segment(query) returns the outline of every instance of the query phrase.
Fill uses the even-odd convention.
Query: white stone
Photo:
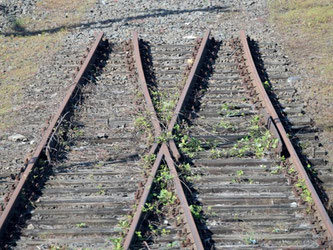
[[[20,134],[15,134],[10,136],[9,135],[8,140],[16,142],[19,141],[27,141],[27,138],[24,136]]]
[[[185,39],[196,39],[196,36],[190,35],[183,37]]]
[[[290,207],[295,208],[298,206],[296,202],[292,202],[290,205]]]
[[[107,138],[108,137],[106,133],[100,132],[102,133],[98,133],[97,136],[97,138]]]

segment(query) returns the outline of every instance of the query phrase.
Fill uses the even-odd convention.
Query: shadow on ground
[[[216,11],[227,12],[237,12],[237,10],[233,10],[226,6],[209,6],[211,7],[190,9],[178,10],[156,9],[150,10],[151,13],[147,14],[128,17],[119,18],[111,19],[107,19],[102,21],[98,21],[86,23],[80,23],[69,25],[62,25],[58,27],[38,30],[32,31],[27,30],[14,19],[11,20],[12,26],[13,31],[9,32],[0,32],[0,35],[9,36],[32,36],[44,33],[54,33],[64,29],[71,30],[80,27],[83,29],[87,29],[92,27],[99,28],[106,28],[110,27],[114,23],[118,23],[122,22],[123,24],[121,26],[129,25],[128,21],[129,22],[142,19],[162,17],[173,15],[178,15],[186,13],[201,12],[212,12]]]

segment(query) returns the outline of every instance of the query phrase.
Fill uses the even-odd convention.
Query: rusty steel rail
[[[131,243],[134,237],[137,228],[139,224],[143,209],[151,189],[153,181],[155,177],[163,156],[174,178],[174,182],[176,193],[179,199],[182,210],[183,209],[186,220],[186,229],[190,236],[186,242],[193,244],[195,249],[204,249],[200,236],[191,212],[180,180],[173,160],[170,153],[167,145],[163,143],[160,148],[147,181],[129,229],[123,244],[124,249],[129,249]],[[210,32],[209,29],[205,34],[202,40],[197,54],[184,88],[179,99],[168,128],[168,131],[172,131],[183,108],[185,103],[188,99],[196,78],[196,74],[197,74],[207,50],[207,45]],[[156,112],[151,99],[143,71],[141,57],[139,47],[138,33],[134,31],[132,41],[133,45],[135,61],[138,72],[140,85],[144,95],[148,109],[151,114],[152,121],[155,129],[155,135],[159,135],[161,132],[160,124],[157,118]],[[178,159],[180,155],[175,143],[174,140],[170,140],[169,145],[174,158]],[[155,152],[157,147],[155,142],[150,152],[150,153]]]
[[[292,144],[278,115],[263,85],[259,76],[250,51],[245,31],[240,31],[240,40],[242,48],[244,53],[245,63],[250,74],[251,78],[254,83],[255,88],[263,105],[267,112],[271,117],[290,155],[291,160],[297,171],[299,176],[304,180],[307,187],[310,192],[321,221],[326,229],[328,234],[331,239],[333,239],[333,225],[331,220],[321,200],[308,175],[295,149]]]
[[[162,130],[152,101],[150,97],[150,96],[146,80],[143,69],[142,63],[139,46],[139,41],[138,34],[137,32],[133,32],[133,37],[132,39],[133,47],[135,62],[137,70],[140,86],[143,94],[145,98],[148,111],[149,111],[152,118],[152,122],[154,127],[155,133],[155,137],[159,136],[160,135]]]
[[[173,177],[176,193],[179,199],[181,207],[183,210],[186,219],[186,223],[183,225],[186,227],[186,231],[192,236],[190,238],[186,239],[187,243],[194,244],[195,249],[199,250],[204,249],[198,230],[194,220],[185,195],[181,182],[179,178],[178,173],[173,160],[167,146],[164,142],[161,147],[161,149],[164,155],[165,160]]]
[[[199,49],[196,57],[190,72],[186,80],[186,83],[180,97],[173,115],[170,123],[168,127],[168,131],[172,131],[183,108],[189,97],[188,93],[190,93],[193,88],[194,84],[193,83],[196,79],[201,65],[203,61],[207,51],[207,47],[208,39],[210,34],[210,30],[208,29],[205,33],[202,40],[201,45]]]
[[[126,236],[123,246],[124,249],[129,249],[135,234],[135,232],[140,222],[141,217],[142,213],[142,209],[143,209],[147,200],[153,184],[153,181],[156,175],[158,169],[161,163],[164,153],[164,152],[160,150],[157,155],[156,159],[154,163],[149,176],[146,183],[141,197],[135,213],[132,220],[131,224]],[[150,152],[155,153],[152,149]]]
[[[1,215],[0,220],[0,236],[2,237],[5,233],[6,227],[10,219],[19,199],[19,197],[32,171],[37,164],[39,159],[42,156],[44,148],[45,149],[57,123],[63,114],[65,109],[73,95],[77,87],[83,78],[84,75],[89,67],[93,62],[95,58],[95,53],[98,47],[102,40],[103,34],[105,33],[101,32],[97,34],[94,42],[89,50],[89,52],[75,78],[73,83],[68,90],[66,95],[56,113],[53,117],[46,131],[45,131],[41,140],[34,152],[33,156],[29,161],[21,177],[4,210]]]

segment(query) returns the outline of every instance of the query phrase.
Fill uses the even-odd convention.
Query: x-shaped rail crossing
[[[158,153],[146,183],[128,232],[123,245],[124,249],[129,249],[131,243],[134,237],[135,233],[140,221],[141,215],[149,194],[155,177],[163,157],[173,177],[176,194],[178,198],[185,217],[185,233],[188,234],[187,244],[193,244],[195,249],[204,249],[200,236],[191,212],[176,168],[172,155],[177,161],[180,157],[180,154],[173,139],[170,139],[168,145],[164,142],[159,145],[156,141],[151,148],[150,154]],[[206,54],[209,41],[210,30],[207,30],[202,38],[201,43],[184,87],[180,96],[172,117],[167,128],[167,133],[172,133],[181,113],[184,109],[186,102],[188,101],[201,65]],[[139,46],[138,32],[133,33],[132,43],[135,63],[138,75],[139,83],[146,102],[147,109],[151,116],[152,123],[154,128],[155,138],[161,135],[162,131],[152,100],[150,96],[142,64]]]
[[[17,179],[5,199],[5,208],[0,208],[0,238],[6,233],[7,225],[10,219],[13,215],[20,196],[24,187],[27,187],[27,183],[33,183],[30,179],[36,169],[39,159],[42,155],[47,154],[46,148],[55,128],[68,105],[77,88],[82,80],[84,75],[95,59],[95,53],[103,38],[103,32],[97,34],[95,42],[88,51],[84,61],[82,61],[76,76],[64,99],[50,123],[28,164],[21,171],[17,176]],[[167,164],[172,175],[173,175],[175,188],[185,219],[184,231],[188,236],[186,243],[192,245],[194,249],[204,249],[196,226],[190,210],[175,166],[174,160],[178,161],[180,154],[174,141],[172,139],[167,143],[154,143],[149,154],[156,154],[158,149],[157,156],[152,168],[142,194],[127,235],[124,242],[124,248],[129,249],[137,228],[139,224],[143,209],[151,189],[156,174],[163,158]],[[332,239],[333,231],[333,226],[328,214],[302,164],[281,122],[263,86],[254,64],[244,31],[242,31],[240,40],[243,51],[244,58],[238,62],[244,64],[240,68],[247,84],[251,81],[260,94],[261,102],[267,111],[268,116],[276,123],[275,134],[281,140],[283,140],[300,177],[304,179],[307,187],[310,191],[315,204],[312,209],[316,208],[318,213],[317,222],[323,222],[325,228],[328,232],[328,236]],[[178,102],[166,132],[172,133],[181,113],[184,109],[186,102],[189,100],[191,91],[206,53],[210,31],[207,30],[197,51],[196,57],[189,74],[187,76],[186,83]],[[135,31],[132,41],[134,52],[134,57],[139,79],[140,85],[146,101],[148,111],[150,112],[156,138],[160,136],[162,131],[155,109],[150,96],[144,73],[140,53],[138,35]]]

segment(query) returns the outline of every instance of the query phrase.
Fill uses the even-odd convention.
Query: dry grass
[[[285,36],[286,41],[291,53],[300,65],[309,71],[314,79],[307,96],[313,105],[314,113],[316,113],[316,123],[327,132],[332,132],[333,126],[333,30],[333,2],[330,0],[271,0],[270,5],[271,15],[271,19]],[[326,104],[332,104],[329,106]]]
[[[24,87],[28,87],[43,60],[41,59],[49,58],[61,48],[61,43],[62,39],[68,32],[66,28],[81,21],[85,11],[95,2],[91,0],[82,1],[78,0],[67,1],[63,0],[44,0],[37,3],[35,14],[45,14],[38,20],[34,20],[27,15],[13,21],[12,30],[7,31],[16,33],[19,35],[7,37],[0,35],[0,130],[4,131],[13,127],[16,125],[16,110],[25,106],[22,92]],[[61,29],[57,29],[56,32],[50,33],[43,32],[40,34],[24,36],[25,32],[46,30],[61,27]]]
[[[41,13],[46,13],[42,17],[37,20],[30,19],[32,17],[26,16],[18,20],[18,22],[23,24],[24,28],[26,28],[30,31],[34,31],[47,30],[60,27],[64,29],[74,27],[80,25],[81,20],[83,14],[87,12],[95,1],[91,0],[80,1],[80,0],[71,1],[59,0],[49,0],[45,1],[41,1],[37,3],[37,10]]]
[[[15,125],[15,114],[14,110],[18,108],[17,106],[23,104],[22,96],[23,87],[27,86],[32,80],[38,69],[40,60],[50,55],[50,51],[56,51],[59,47],[61,39],[65,32],[60,32],[50,35],[51,34],[46,34],[38,36],[22,37],[0,37],[0,72],[3,72],[0,76],[0,123],[0,130],[9,128]]]

